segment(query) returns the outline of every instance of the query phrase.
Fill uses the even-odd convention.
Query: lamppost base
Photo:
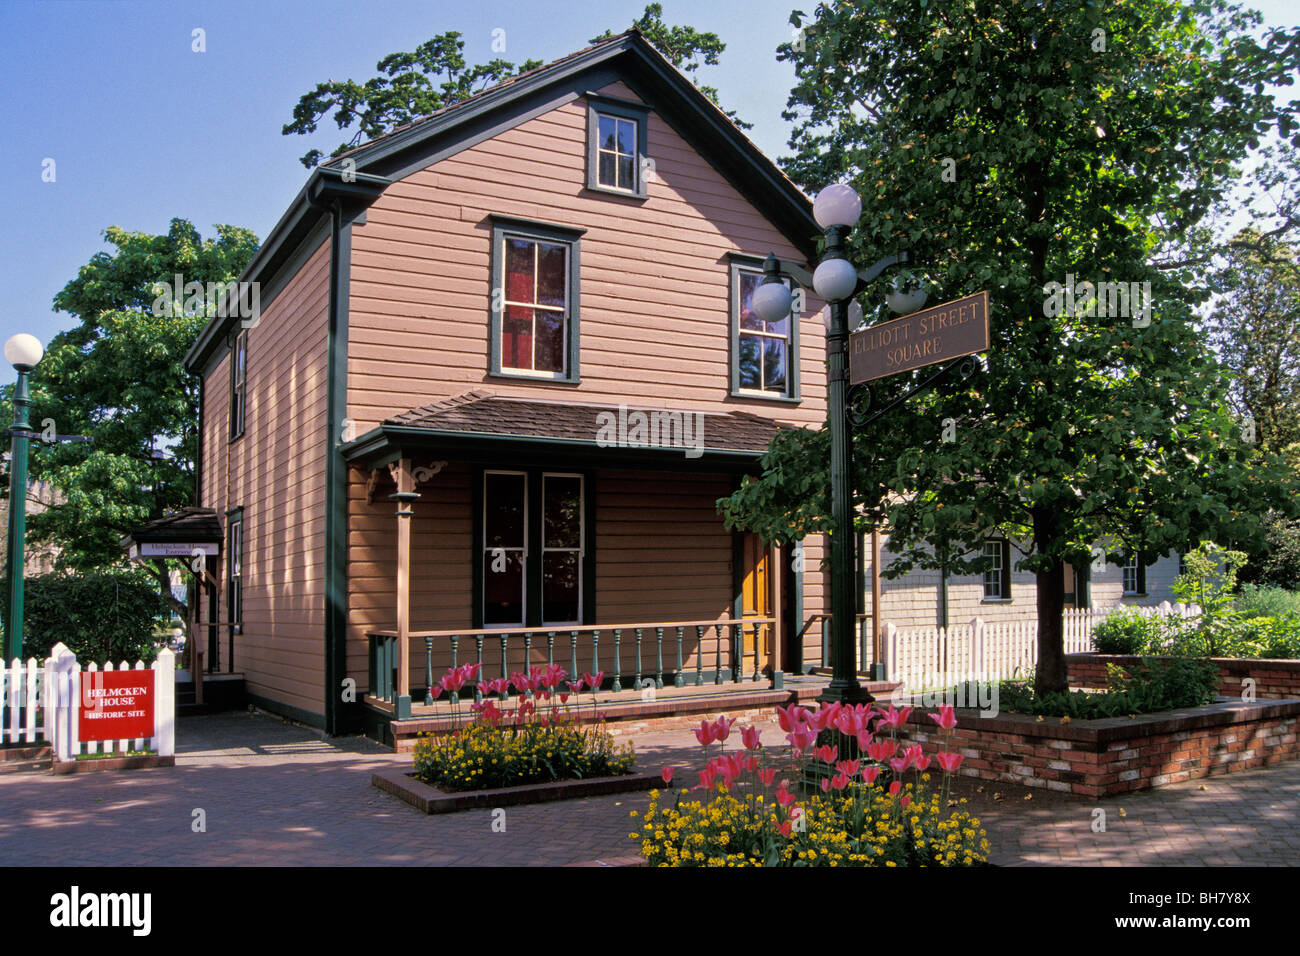
[[[833,680],[816,700],[822,703],[838,702],[844,705],[851,706],[861,703],[873,703],[877,699],[864,687],[856,681],[852,683]]]

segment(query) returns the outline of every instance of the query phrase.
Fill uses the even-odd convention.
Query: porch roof
[[[792,427],[745,411],[716,412],[524,399],[472,391],[453,398],[414,408],[388,419],[378,427],[343,447],[345,460],[377,467],[413,451],[437,451],[439,455],[457,454],[480,459],[501,455],[562,453],[569,457],[587,457],[594,463],[659,464],[696,469],[702,464],[725,465],[728,470],[753,464],[777,434]],[[680,429],[669,425],[674,414],[682,416]]]
[[[221,543],[224,536],[222,527],[215,510],[191,506],[148,522],[134,529],[120,540],[121,546],[126,547],[133,543],[163,543],[186,542]]]

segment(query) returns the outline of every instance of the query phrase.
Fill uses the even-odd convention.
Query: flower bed
[[[512,688],[521,694],[514,707],[504,707],[488,696],[470,705],[475,718],[468,725],[445,734],[421,736],[414,750],[414,776],[423,783],[448,791],[495,789],[550,782],[618,776],[631,773],[635,760],[631,745],[617,746],[602,722],[582,725],[576,721],[568,700],[585,688],[598,688],[603,675],[587,675],[575,682],[566,682],[564,669],[554,666],[480,684],[479,691],[506,696]],[[438,689],[455,695],[470,681],[478,681],[480,664],[450,670]],[[558,690],[562,683],[568,685],[568,693]]]
[[[1211,658],[1210,662],[1217,670],[1217,694],[1229,697],[1241,697],[1248,687],[1257,698],[1285,699],[1300,699],[1300,660],[1283,660],[1228,658]],[[1066,656],[1070,687],[1107,687],[1107,664],[1128,668],[1136,665],[1142,660],[1134,655],[1075,654]]]
[[[1233,700],[1160,713],[1095,720],[1076,720],[1004,713],[992,718],[970,712],[971,719],[953,733],[950,743],[965,759],[960,774],[990,781],[1006,781],[1091,797],[1102,797],[1185,781],[1193,778],[1260,767],[1300,757],[1300,700],[1241,701]],[[921,714],[915,714],[899,735],[925,745],[941,739]]]
[[[702,798],[685,798],[683,791],[674,791],[671,805],[663,793],[653,790],[640,832],[628,834],[641,842],[641,855],[653,866],[967,866],[987,863],[988,842],[979,822],[947,797],[950,775],[962,764],[963,756],[946,750],[926,757],[920,744],[902,749],[896,736],[912,709],[878,711],[861,704],[851,708],[831,703],[814,712],[796,705],[777,709],[782,729],[787,730],[788,751],[779,754],[762,745],[757,727],[741,729],[742,750],[725,753],[733,721],[726,718],[702,723],[695,736],[706,749],[717,742],[722,752],[708,762],[698,784],[685,793],[703,791]],[[946,735],[957,725],[953,709],[948,706],[932,717]],[[939,789],[930,788],[932,759],[944,770]],[[662,773],[665,784],[671,786],[673,772],[667,766]],[[776,784],[777,775],[785,770],[789,774]],[[889,737],[876,735],[888,727]]]

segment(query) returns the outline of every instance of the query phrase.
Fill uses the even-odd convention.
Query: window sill
[[[733,389],[729,393],[730,398],[749,401],[772,402],[790,405],[796,405],[801,403],[802,399],[799,395],[792,396],[758,391],[739,390]]]
[[[599,194],[603,196],[611,196],[641,202],[645,202],[648,198],[648,193],[644,191],[631,191],[590,183],[585,186],[586,191]]]
[[[1013,603],[1014,598],[986,598],[988,597],[980,599],[982,604],[1009,604]]]
[[[539,375],[501,370],[488,372],[488,378],[518,382],[524,382],[545,385],[578,385],[581,381],[580,377],[575,376],[569,377],[555,377],[548,375]]]
[[[242,430],[236,434],[232,435],[228,440],[228,444],[232,444],[242,438],[245,434],[244,430]]]

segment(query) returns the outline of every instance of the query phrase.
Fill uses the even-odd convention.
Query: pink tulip
[[[889,786],[888,791],[891,796],[896,796],[901,789],[901,783],[898,781],[894,781]]]
[[[784,838],[790,839],[792,832],[792,822],[788,821],[776,823],[777,828]]]
[[[695,730],[695,735],[700,744],[706,747],[715,741],[714,732],[714,726],[706,721],[702,721],[700,727]]]
[[[927,770],[931,760],[929,757],[923,756],[919,756],[914,759],[914,765],[918,771],[923,772]]]
[[[576,682],[572,681],[566,681],[567,686],[569,687],[572,693],[577,694],[581,693],[586,686],[585,681],[580,677]]]
[[[882,717],[883,723],[887,726],[897,729],[906,723],[908,718],[912,711],[913,707],[906,707],[898,711],[891,703],[888,711]]]
[[[428,689],[430,695],[435,699],[441,696],[443,689],[441,685],[435,685]]]
[[[838,772],[851,778],[858,774],[860,764],[860,760],[846,760],[838,761],[835,766]]]
[[[861,774],[864,781],[869,784],[874,784],[881,771],[879,766],[875,765],[868,765],[862,769]]]
[[[837,749],[829,745],[825,745],[817,748],[813,753],[818,759],[828,763],[833,762],[837,755]]]
[[[476,663],[472,665],[465,665],[466,667],[465,677],[467,681],[476,682],[479,678],[482,666],[482,663]]]
[[[860,749],[866,751],[872,741],[874,736],[872,732],[868,730],[863,730],[857,734],[857,742]]]
[[[796,704],[792,704],[785,708],[777,707],[778,720],[782,730],[787,733],[798,732],[807,722],[809,713],[807,709]]]
[[[820,781],[820,787],[823,792],[828,792],[830,788],[831,782],[829,778],[823,777]]]
[[[671,785],[674,771],[673,767],[665,765],[660,772],[663,780],[666,785]]]
[[[712,791],[716,785],[716,773],[711,766],[707,766],[704,770],[699,773],[700,787],[708,791]]]
[[[955,753],[939,752],[935,757],[936,761],[943,770],[948,773],[955,772],[960,766],[964,759],[964,755]]]
[[[765,786],[770,786],[775,776],[776,768],[772,767],[768,767],[758,771],[758,776]]]
[[[906,771],[911,764],[911,757],[904,756],[900,758],[894,758],[890,759],[889,763],[891,767],[896,773],[900,774]]]
[[[781,806],[788,806],[793,803],[796,798],[788,789],[788,780],[783,780],[778,787],[776,794],[776,799]]]
[[[851,777],[842,773],[835,775],[830,782],[832,787],[837,791],[845,789],[851,781]]]
[[[945,704],[939,707],[938,712],[929,714],[929,717],[937,723],[939,727],[945,730],[950,730],[955,727],[957,722],[953,705]]]
[[[919,760],[922,755],[922,748],[920,744],[914,744],[906,748],[904,752],[906,757],[914,764]]]
[[[788,734],[787,737],[793,749],[799,753],[803,753],[816,741],[817,735],[816,731],[809,728]]]
[[[583,680],[592,691],[594,693],[600,689],[605,675],[603,671],[593,674],[585,672],[581,675]]]
[[[731,727],[735,722],[735,718],[728,718],[724,716],[720,716],[715,723],[713,732],[715,740],[719,742],[725,742],[729,735]]]
[[[900,798],[900,807],[906,808],[910,803],[912,799],[911,794],[905,795]]]
[[[742,729],[741,734],[744,746],[748,749],[755,749],[761,746],[760,741],[760,730],[756,727],[752,725]]]
[[[868,745],[866,749],[871,759],[877,762],[882,763],[889,759],[896,751],[896,744],[888,740],[880,740]]]

